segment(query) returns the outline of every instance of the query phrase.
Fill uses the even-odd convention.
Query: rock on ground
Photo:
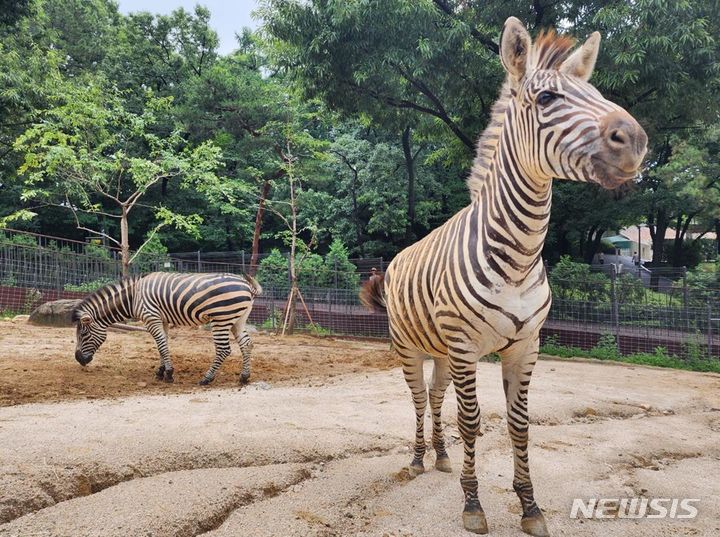
[[[34,325],[44,326],[65,327],[72,326],[72,310],[80,303],[81,299],[62,299],[60,300],[46,302],[37,307],[30,315],[28,322]]]

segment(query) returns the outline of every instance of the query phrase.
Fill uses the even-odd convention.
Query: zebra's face
[[[619,106],[605,99],[588,81],[592,73],[599,49],[600,35],[596,32],[580,47],[570,54],[572,40],[552,34],[543,35],[532,45],[528,32],[517,19],[511,18],[506,23],[501,40],[501,58],[509,76],[511,96],[505,121],[513,134],[514,154],[518,165],[536,179],[549,182],[553,178],[597,183],[606,188],[614,188],[637,176],[647,149],[647,137],[643,129],[629,113]]]
[[[82,312],[76,312],[75,317],[77,322],[76,335],[76,345],[75,358],[83,367],[92,361],[94,354],[106,339],[107,331],[106,327],[98,324],[89,313]]]

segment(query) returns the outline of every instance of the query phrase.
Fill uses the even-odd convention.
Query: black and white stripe
[[[501,354],[508,427],[514,454],[514,488],[522,504],[522,530],[537,536],[548,535],[544,518],[535,501],[528,463],[528,421],[527,398],[531,375],[538,356],[540,329],[550,309],[551,297],[541,254],[549,223],[552,177],[594,182],[610,188],[635,175],[645,152],[646,136],[637,123],[621,108],[605,99],[587,82],[596,58],[600,34],[595,34],[571,55],[572,40],[548,32],[533,44],[518,19],[508,19],[501,40],[501,55],[508,77],[480,142],[469,181],[471,204],[422,240],[402,251],[389,266],[384,280],[375,277],[361,291],[362,302],[375,309],[387,308],[393,346],[399,355],[416,410],[416,433],[414,455],[409,468],[412,476],[424,472],[424,415],[429,398],[433,422],[432,439],[438,470],[451,471],[442,433],[441,410],[444,394],[452,379],[455,388],[458,408],[458,427],[464,443],[464,460],[460,479],[465,499],[463,518],[465,529],[478,533],[487,533],[487,524],[479,500],[475,464],[475,444],[481,423],[476,391],[476,361],[493,351]],[[429,389],[424,380],[423,363],[428,355],[434,359],[434,370]]]
[[[251,277],[228,274],[199,274],[151,273],[140,277],[128,278],[101,288],[82,301],[73,312],[73,321],[77,323],[77,337],[76,358],[83,366],[91,361],[94,354],[106,339],[107,329],[111,324],[131,319],[142,321],[156,342],[162,360],[155,376],[168,382],[173,382],[173,367],[167,342],[167,328],[169,324],[180,326],[194,326],[207,324],[211,326],[215,351],[215,357],[211,366],[200,382],[205,385],[212,381],[224,360],[231,353],[229,341],[231,333],[239,345],[243,356],[243,365],[240,378],[242,382],[249,380],[251,341],[245,329],[245,324],[252,309],[254,298],[262,292],[260,285]]]

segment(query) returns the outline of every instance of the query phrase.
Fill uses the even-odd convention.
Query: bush
[[[8,234],[4,233],[0,233],[0,245],[10,245],[29,246],[36,247],[38,246],[38,242],[36,237],[32,235],[28,235],[20,233],[12,233]]]
[[[560,260],[551,271],[549,280],[554,297],[565,300],[577,300],[595,302],[607,301],[609,297],[609,278],[603,274],[591,272],[589,264],[573,262],[569,256],[562,256]]]
[[[640,304],[644,302],[646,291],[643,283],[641,279],[632,274],[625,273],[620,275],[616,280],[616,293],[619,302],[626,304]]]
[[[359,275],[357,272],[357,267],[349,261],[349,251],[339,239],[335,239],[332,243],[329,251],[325,257],[325,264],[330,280],[327,285],[334,287],[347,288],[356,288],[359,284]]]
[[[279,287],[286,287],[289,285],[288,276],[288,263],[286,257],[275,247],[268,256],[262,259],[258,267],[257,276],[258,280],[264,288]]]
[[[320,255],[311,253],[306,255],[300,264],[300,256],[296,256],[296,272],[298,279],[298,284],[301,288],[308,287],[324,287],[329,285],[327,272],[324,264],[323,259]]]
[[[132,266],[136,268],[139,272],[143,273],[155,271],[160,271],[165,270],[164,263],[169,260],[168,251],[167,247],[163,244],[159,236],[156,234],[149,240],[145,246],[133,261]]]
[[[108,284],[118,281],[111,278],[101,278],[96,280],[76,285],[72,284],[67,284],[63,287],[65,291],[82,292],[86,292],[90,293]]]
[[[112,257],[108,248],[102,245],[93,243],[89,243],[85,245],[84,250],[85,255],[91,257],[98,259],[105,260],[110,260]]]
[[[300,264],[301,255],[296,256],[297,262],[296,270],[299,288],[314,287],[332,287],[351,288],[359,286],[359,276],[356,271],[356,266],[351,263],[348,258],[348,251],[341,241],[336,239],[332,244],[328,253],[325,257],[313,253],[306,255]],[[287,256],[283,254],[277,249],[273,249],[269,255],[260,261],[257,276],[261,284],[267,288],[287,288],[289,284]]]

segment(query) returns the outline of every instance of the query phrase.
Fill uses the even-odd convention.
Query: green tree
[[[121,248],[124,275],[128,274],[130,264],[144,244],[131,257],[129,239],[129,217],[136,207],[143,205],[142,201],[148,190],[164,179],[174,179],[201,189],[218,181],[215,172],[219,164],[220,151],[209,142],[192,149],[185,148],[181,132],[159,133],[154,130],[161,116],[171,111],[171,98],[155,98],[148,93],[143,110],[137,113],[127,109],[120,93],[88,80],[85,85],[68,85],[65,92],[56,96],[55,105],[15,141],[15,150],[26,155],[19,171],[25,178],[24,198],[38,203],[63,207],[72,212],[78,228],[100,234]],[[170,224],[194,234],[200,220],[197,215],[181,215],[161,205],[148,207],[155,214],[156,224],[148,237],[148,241],[163,226]],[[102,228],[91,229],[87,226],[101,224],[104,219],[117,222],[119,237]]]

